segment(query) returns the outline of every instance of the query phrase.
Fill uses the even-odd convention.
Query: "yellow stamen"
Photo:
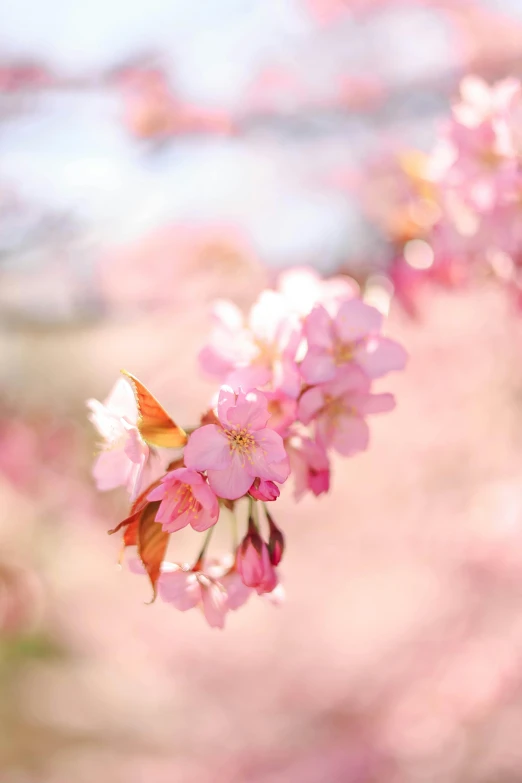
[[[241,428],[233,427],[232,429],[224,431],[226,436],[229,441],[230,452],[239,454],[244,461],[245,459],[252,463],[253,459],[251,453],[255,446],[255,441],[253,436],[246,428]]]

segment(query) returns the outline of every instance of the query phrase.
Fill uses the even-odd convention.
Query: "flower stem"
[[[214,529],[215,525],[212,525],[207,532],[203,545],[200,551],[196,561],[192,569],[193,571],[201,570],[203,563],[203,559],[205,555],[211,539]]]
[[[255,500],[249,495],[249,501],[248,524],[248,533],[258,532],[258,505],[257,500]]]
[[[236,552],[238,545],[238,529],[237,518],[234,510],[230,510],[231,522],[232,537],[232,541],[233,551]]]

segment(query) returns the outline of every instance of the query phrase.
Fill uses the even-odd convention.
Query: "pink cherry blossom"
[[[295,267],[279,274],[277,289],[284,299],[288,311],[302,318],[306,317],[317,304],[323,305],[329,311],[337,309],[340,301],[350,299],[358,295],[358,286],[354,280],[346,276],[340,276],[324,280],[314,269],[307,267]]]
[[[327,448],[331,447],[344,456],[350,456],[367,449],[369,442],[369,429],[365,419],[365,415],[389,411],[394,408],[395,402],[392,394],[371,394],[370,383],[364,372],[354,365],[333,381],[313,387],[306,391],[300,399],[298,412],[301,420],[305,425],[315,421],[317,442]]]
[[[323,306],[317,305],[306,319],[304,330],[308,345],[307,352],[300,366],[301,373],[306,382],[312,384],[322,383],[333,380],[337,375],[339,370],[357,364],[365,371],[369,378],[381,377],[391,371],[404,369],[407,357],[406,352],[399,344],[379,334],[382,326],[382,316],[377,310],[358,299],[354,298],[341,304],[335,316],[331,316]]]
[[[246,494],[256,478],[283,483],[288,477],[290,468],[281,435],[266,426],[270,416],[266,397],[259,391],[235,394],[230,387],[223,386],[220,391],[217,408],[219,425],[210,424],[196,429],[189,438],[184,455],[186,466],[193,470],[207,471],[210,486],[220,498],[236,499]]]
[[[444,205],[451,213],[457,205],[462,213],[464,206],[479,214],[486,213],[497,206],[503,197],[502,179],[517,169],[516,155],[520,150],[520,115],[522,111],[521,83],[513,79],[506,79],[490,87],[481,79],[470,76],[463,79],[460,89],[462,101],[454,106],[452,119],[432,155],[431,168],[433,179],[440,188]],[[467,217],[465,231],[474,233],[472,219]]]
[[[161,598],[165,601],[172,604],[180,611],[185,611],[199,606],[203,612],[206,620],[211,627],[223,628],[227,609],[227,598],[226,591],[221,584],[203,573],[173,564],[164,564],[158,583],[158,591]]]
[[[197,607],[201,609],[210,627],[224,628],[226,612],[238,610],[248,599],[252,591],[244,585],[230,558],[224,558],[220,560],[209,561],[204,570],[192,570],[189,566],[163,562],[158,587],[159,596],[166,602],[170,603],[181,612]]]
[[[219,515],[219,506],[217,498],[204,477],[200,473],[183,467],[169,472],[161,479],[161,484],[152,490],[146,498],[150,501],[162,500],[155,520],[161,523],[165,532],[175,532],[190,524],[195,531],[204,531],[216,523]]]
[[[209,342],[200,352],[199,360],[203,370],[210,375],[222,380],[239,367],[249,366],[254,360],[258,352],[251,335],[244,321],[243,315],[238,307],[233,303],[227,300],[216,300],[212,309],[212,327]]]
[[[307,491],[311,491],[314,495],[318,496],[329,491],[330,483],[330,466],[328,456],[325,447],[311,438],[300,434],[294,434],[285,443],[295,484],[294,493],[295,500],[300,500]]]
[[[158,474],[160,467],[147,444],[143,440],[137,427],[138,411],[133,392],[127,381],[122,378],[117,381],[107,399],[102,403],[94,399],[87,400],[87,405],[91,412],[89,417],[103,439],[102,450],[95,462],[93,469],[93,475],[99,490],[104,491],[113,489],[125,485],[133,501],[140,493]]]
[[[222,300],[215,303],[213,313],[213,328],[209,342],[200,353],[199,360],[204,371],[230,386],[246,390],[262,387],[271,382],[290,396],[297,397],[300,390],[300,377],[295,361],[295,355],[301,339],[301,329],[297,318],[290,313],[282,296],[275,291],[267,290],[262,292],[250,312],[249,319],[245,320],[240,310],[233,303]]]
[[[268,401],[268,410],[270,414],[270,427],[280,434],[284,438],[289,430],[291,425],[295,422],[297,413],[297,401],[293,397],[289,397],[280,390],[272,392],[268,391],[264,393]]]
[[[212,558],[205,563],[205,573],[211,578],[217,581],[224,588],[227,598],[227,609],[234,612],[246,603],[253,591],[244,584],[237,570],[235,563],[235,559],[233,555],[229,554],[218,558]]]

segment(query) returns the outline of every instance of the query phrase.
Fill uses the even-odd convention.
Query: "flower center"
[[[178,502],[177,509],[178,516],[188,511],[190,513],[198,516],[200,508],[200,504],[199,503],[193,494],[190,486],[185,484],[180,484],[176,490],[175,495]]]
[[[254,447],[255,443],[253,435],[248,430],[244,428],[239,429],[234,427],[230,430],[225,430],[225,434],[229,442],[230,451],[235,452],[251,460],[250,453]]]
[[[327,413],[330,418],[336,418],[347,413],[347,408],[342,399],[338,397],[332,397],[326,394],[323,409]]]
[[[486,148],[479,153],[479,159],[482,164],[488,169],[496,169],[499,164],[502,160],[502,156],[493,149],[491,148]]]
[[[272,365],[278,355],[277,347],[272,343],[270,343],[259,338],[255,338],[254,343],[258,353],[253,360],[253,364],[260,366]]]
[[[337,342],[334,348],[334,361],[337,366],[344,364],[352,360],[354,355],[354,347],[353,343],[349,343]]]
[[[277,399],[272,399],[274,400],[269,400],[268,405],[268,410],[271,416],[275,418],[279,417],[283,414],[283,410],[282,406],[281,401]]]

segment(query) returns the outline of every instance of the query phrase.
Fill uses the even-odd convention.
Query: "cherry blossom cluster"
[[[460,84],[460,99],[453,107],[451,119],[447,122],[431,155],[414,152],[399,156],[394,180],[395,200],[386,211],[386,231],[397,251],[391,273],[396,293],[409,310],[415,310],[414,295],[418,283],[430,279],[440,283],[454,285],[474,274],[494,274],[522,301],[522,89],[519,80],[508,78],[489,87],[480,77],[468,76]]]
[[[215,302],[211,334],[199,357],[202,368],[220,383],[214,401],[197,426],[181,430],[137,378],[127,375],[119,380],[105,403],[89,400],[90,416],[104,443],[94,465],[94,477],[100,491],[126,486],[131,500],[130,514],[114,529],[123,531],[124,547],[136,546],[138,555],[131,568],[147,573],[156,594],[182,611],[199,606],[212,627],[223,627],[226,613],[241,607],[254,592],[278,603],[283,595],[278,570],[286,546],[271,509],[280,494],[280,488],[292,474],[296,500],[308,493],[318,496],[329,490],[332,451],[348,458],[368,448],[369,439],[368,415],[393,410],[394,396],[373,391],[374,380],[405,367],[407,356],[402,346],[382,334],[383,315],[362,300],[353,280],[340,277],[325,281],[308,269],[296,269],[281,275],[276,290],[263,290],[246,318],[231,301]],[[166,556],[169,537],[188,526],[205,535],[203,545],[193,564],[170,562]],[[207,554],[212,531],[223,518],[232,527],[233,552],[216,560]],[[244,534],[237,538],[238,516],[244,517]]]

